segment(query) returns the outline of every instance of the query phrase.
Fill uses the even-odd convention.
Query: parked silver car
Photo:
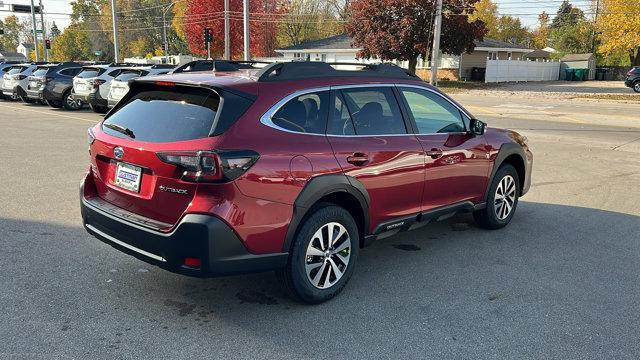
[[[129,90],[129,81],[140,77],[158,75],[166,74],[174,68],[172,65],[155,65],[147,67],[135,67],[122,69],[120,74],[112,81],[107,99],[109,108],[113,107],[126,95]]]

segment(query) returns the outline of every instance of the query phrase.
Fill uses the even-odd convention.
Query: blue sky
[[[498,5],[500,14],[513,14],[521,19],[524,25],[533,28],[537,23],[537,15],[543,10],[552,15],[555,13],[562,0],[495,0]],[[42,0],[45,8],[45,12],[62,13],[71,13],[70,0]],[[55,14],[47,15],[48,21],[55,21],[59,28],[63,28],[69,23],[68,16]],[[577,6],[588,12],[590,0],[570,0],[572,4]],[[9,4],[20,4],[29,5],[31,0],[0,0],[0,3]],[[10,13],[0,12],[0,18],[6,17]],[[38,0],[34,0],[37,4]],[[1,11],[3,6],[0,6]]]

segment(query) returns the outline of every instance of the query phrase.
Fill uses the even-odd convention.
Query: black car
[[[41,70],[42,72],[47,71],[42,78],[33,80],[41,81],[39,85],[35,83],[33,87],[30,79],[27,92],[28,96],[39,99],[43,99],[50,107],[59,108],[63,107],[68,110],[77,110],[81,108],[82,104],[74,100],[71,96],[73,85],[73,79],[82,69],[83,64],[72,62],[66,62],[54,65],[40,67],[35,71]],[[34,76],[37,74],[34,71]]]
[[[627,77],[625,81],[625,85],[628,87],[632,88],[635,92],[640,93],[640,66],[637,66],[633,68],[627,73]]]
[[[244,69],[256,69],[255,64],[270,64],[265,62],[249,61],[212,60],[196,60],[184,64],[174,69],[170,74],[174,74],[188,72],[204,71],[225,72],[232,72]]]

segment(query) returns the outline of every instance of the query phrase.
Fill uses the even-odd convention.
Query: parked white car
[[[84,66],[81,72],[73,79],[73,99],[90,105],[91,109],[95,112],[100,113],[106,113],[108,109],[108,102],[107,100],[112,80],[121,73],[123,69],[131,67],[131,64],[110,64],[108,65],[94,65]]]
[[[15,64],[3,74],[2,92],[5,97],[13,99],[20,99],[27,103],[31,103],[35,102],[27,97],[26,89],[28,85],[29,77],[37,67],[37,65],[32,63],[25,63],[21,64]]]
[[[158,75],[166,74],[175,67],[171,65],[152,65],[154,66],[139,67],[135,67],[122,69],[120,74],[112,80],[107,100],[109,109],[114,106],[126,95],[129,90],[129,81],[140,77]]]

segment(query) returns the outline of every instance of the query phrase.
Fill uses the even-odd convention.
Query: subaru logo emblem
[[[120,159],[122,158],[124,154],[124,150],[120,147],[118,146],[114,148],[113,153],[115,157],[115,158]]]

